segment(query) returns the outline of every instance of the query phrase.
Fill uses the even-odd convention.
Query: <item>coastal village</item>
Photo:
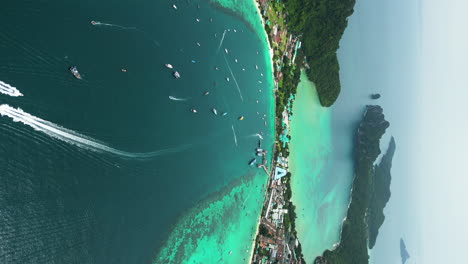
[[[289,126],[292,115],[292,105],[300,71],[296,65],[296,61],[301,44],[299,38],[288,32],[285,24],[286,16],[283,3],[278,0],[256,0],[260,11],[273,53],[272,58],[274,73],[274,90],[276,101],[275,126],[276,138],[271,165],[269,173],[265,165],[260,165],[267,173],[269,177],[257,234],[250,263],[305,263],[303,259],[300,245],[295,228],[295,217],[294,206],[291,201],[290,177],[288,159],[289,152],[288,147],[290,138],[289,131]]]

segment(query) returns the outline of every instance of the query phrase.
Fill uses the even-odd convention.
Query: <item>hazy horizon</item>
[[[349,25],[341,42],[340,52],[354,52],[356,59],[354,71],[360,71],[363,75],[361,82],[376,89],[383,97],[375,103],[382,105],[387,119],[391,125],[382,143],[384,149],[391,135],[395,137],[397,147],[392,169],[391,199],[384,211],[386,217],[371,257],[372,263],[387,264],[401,263],[398,239],[403,238],[411,257],[406,263],[461,263],[463,256],[446,254],[447,246],[455,250],[463,245],[462,240],[468,234],[460,228],[463,220],[467,214],[456,201],[462,201],[467,195],[464,186],[461,151],[467,147],[468,126],[463,118],[463,102],[467,95],[463,74],[468,62],[468,38],[462,29],[468,22],[462,12],[467,9],[468,3],[460,0],[438,1],[382,1],[360,0],[356,2],[355,12],[349,20]],[[341,73],[352,70],[342,66]],[[351,45],[360,47],[351,50]]]

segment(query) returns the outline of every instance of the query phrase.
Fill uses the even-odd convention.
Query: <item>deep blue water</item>
[[[264,132],[265,144],[272,144],[271,132],[260,117],[264,114],[270,115],[271,95],[267,93],[266,80],[259,74],[267,68],[262,56],[262,44],[255,33],[241,20],[201,2],[177,2],[178,10],[171,9],[172,2],[146,1],[131,2],[125,1],[17,1],[3,4],[0,15],[0,80],[18,88],[25,96],[14,98],[0,93],[0,104],[7,104],[14,109],[19,108],[43,121],[27,119],[30,125],[12,121],[7,115],[0,118],[0,227],[0,263],[148,263],[153,259],[178,217],[196,203],[254,168],[246,166],[259,139],[253,134]],[[70,130],[81,138],[129,153],[160,153],[151,157],[123,156],[116,152],[99,150],[95,146],[77,142],[63,135],[54,137],[44,131],[34,131],[30,122],[47,122],[62,131]],[[77,80],[67,70],[72,65],[76,65],[84,80]],[[170,62],[183,77],[175,80],[170,70],[163,66]],[[220,112],[227,111],[227,116],[215,116],[210,109],[214,107]],[[228,29],[222,47],[217,53],[223,31]],[[169,100],[169,96],[186,99],[182,101]],[[91,20],[106,23],[93,26]],[[232,127],[238,137],[236,147]],[[227,66],[227,62],[233,70],[233,78]],[[190,113],[191,108],[197,109],[198,113]]]

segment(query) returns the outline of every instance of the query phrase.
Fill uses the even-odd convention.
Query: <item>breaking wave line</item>
[[[219,46],[217,50],[217,54],[218,53],[223,43],[226,32],[226,30],[224,30],[221,40]]]
[[[227,66],[234,81],[238,90],[241,100],[243,101],[243,98],[240,88],[234,75],[228,61],[227,60],[224,54],[223,55],[223,56]]]
[[[235,134],[235,130],[233,126],[234,125],[231,126],[233,133],[234,139],[235,145],[236,143],[236,148],[238,146],[236,133]]]
[[[188,99],[184,98],[178,98],[173,96],[169,96],[169,99],[176,101],[185,101]]]
[[[0,93],[2,93],[11,96],[15,97],[22,96],[24,95],[17,89],[17,88],[10,85],[2,81],[0,81]]]
[[[10,117],[15,122],[19,122],[32,127],[35,131],[40,131],[52,137],[73,145],[86,149],[99,152],[105,152],[126,158],[147,159],[166,154],[179,152],[187,149],[192,145],[184,145],[177,147],[164,149],[151,152],[137,153],[129,152],[116,149],[108,146],[104,143],[87,136],[81,134],[69,129],[67,129],[55,124],[37,117],[25,112],[20,108],[14,108],[5,103],[0,106],[0,115]]]

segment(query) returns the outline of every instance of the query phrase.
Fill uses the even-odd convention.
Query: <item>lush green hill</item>
[[[355,0],[285,0],[286,9],[288,13],[288,19],[287,21],[288,29],[298,34],[302,34],[302,48],[306,57],[310,68],[307,72],[309,79],[315,83],[318,93],[320,101],[323,106],[331,106],[337,98],[340,92],[339,65],[336,53],[339,47],[339,42],[347,25],[347,19],[353,12]]]
[[[373,186],[373,193],[372,193],[367,216],[367,221],[369,229],[369,243],[368,247],[372,249],[376,242],[379,229],[385,220],[385,216],[383,210],[390,198],[391,194],[390,190],[392,161],[396,146],[393,136],[389,144],[387,151],[383,156],[379,164],[375,168]]]
[[[366,111],[356,132],[354,172],[355,172],[352,188],[351,200],[347,214],[346,219],[343,223],[340,242],[338,246],[332,251],[328,250],[324,252],[323,256],[316,258],[315,263],[318,264],[342,264],[356,263],[363,264],[368,263],[368,236],[369,230],[366,221],[366,212],[368,212],[371,199],[374,195],[378,195],[374,190],[374,175],[375,170],[373,165],[375,161],[380,154],[380,140],[389,126],[389,122],[385,120],[382,108],[379,106],[367,106]],[[393,154],[387,153],[390,159]]]

